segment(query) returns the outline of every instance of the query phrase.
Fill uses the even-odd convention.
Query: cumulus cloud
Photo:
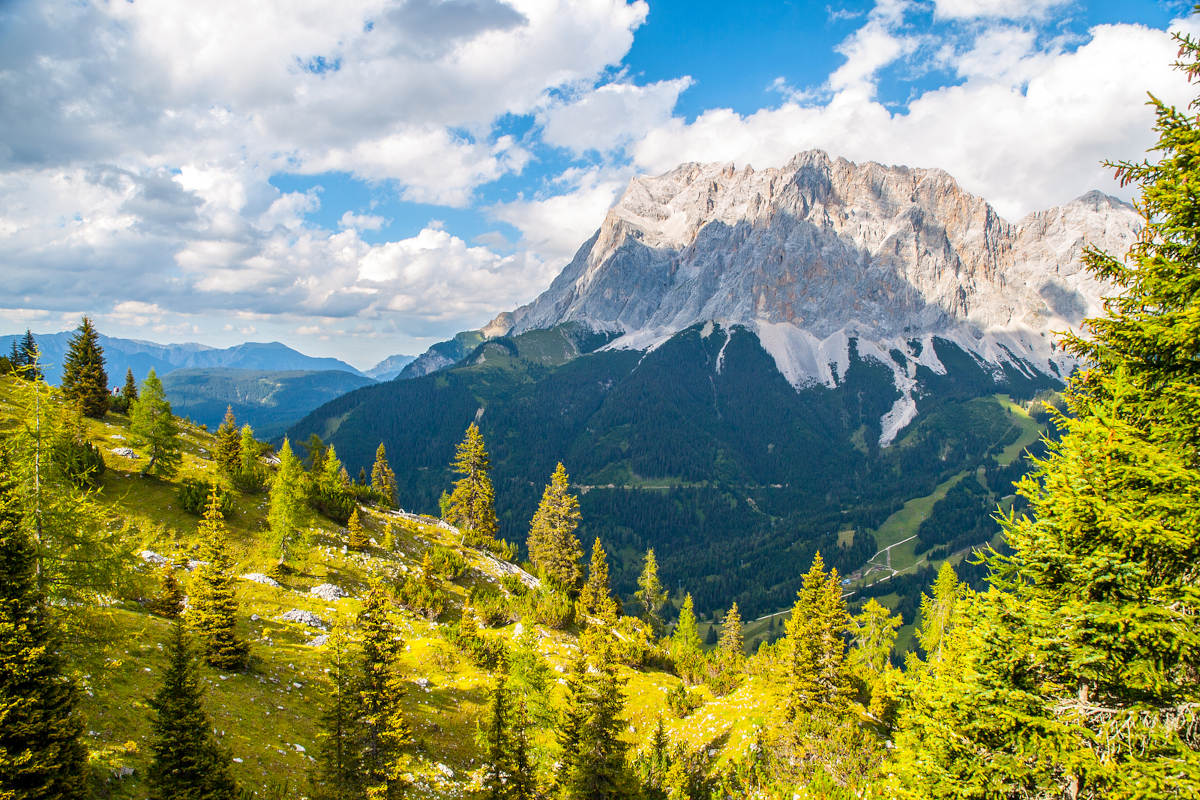
[[[669,119],[680,94],[693,84],[690,76],[640,86],[626,82],[608,83],[550,107],[539,114],[539,121],[543,126],[543,139],[548,143],[582,153],[589,150],[606,151],[629,144],[647,131]]]
[[[664,172],[682,161],[732,161],[762,167],[783,165],[797,151],[818,147],[859,162],[868,160],[947,169],[969,190],[990,200],[1004,216],[1013,217],[1064,202],[1094,187],[1127,196],[1101,162],[1107,159],[1140,158],[1153,140],[1152,111],[1145,106],[1147,90],[1170,103],[1185,106],[1193,94],[1183,75],[1170,67],[1177,50],[1168,33],[1136,25],[1097,25],[1087,42],[1074,50],[1037,50],[1020,30],[985,28],[966,51],[946,55],[947,62],[966,79],[960,84],[931,90],[911,100],[906,110],[892,111],[863,93],[860,82],[846,81],[847,91],[838,91],[822,106],[789,102],[745,116],[723,108],[707,111],[690,123],[675,118],[650,132],[631,149],[635,163],[646,172]],[[879,59],[872,57],[864,67],[850,72],[861,77],[874,73]],[[1200,26],[1186,19],[1172,28],[1196,31]],[[994,72],[982,67],[989,57],[996,59]]]
[[[951,19],[1000,18],[1014,19],[1027,18],[1042,18],[1051,10],[1068,4],[1072,0],[934,0],[935,16]]]

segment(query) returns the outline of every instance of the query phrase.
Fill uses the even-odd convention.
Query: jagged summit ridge
[[[1093,191],[1065,205],[1032,214],[1015,223],[1002,219],[985,200],[967,192],[944,170],[855,163],[814,150],[798,154],[785,167],[760,170],[728,164],[684,164],[661,176],[634,178],[598,230],[541,296],[496,322],[514,333],[575,321],[623,334],[610,347],[648,348],[697,323],[712,321],[753,329],[782,372],[796,387],[815,382],[834,385],[853,337],[861,354],[877,354],[894,370],[897,387],[905,394],[884,426],[884,443],[915,414],[911,374],[885,355],[896,348],[913,364],[929,359],[931,337],[949,338],[986,365],[1008,364],[1046,374],[1066,374],[1074,364],[1054,343],[1052,332],[1075,327],[1086,316],[1100,313],[1105,287],[1082,268],[1080,256],[1087,243],[1123,255],[1134,242],[1141,218],[1127,202]]]
[[[516,332],[576,320],[630,333],[652,329],[678,330],[705,319],[794,324],[822,338],[846,327],[871,337],[939,331],[963,322],[981,330],[1018,327],[1044,331],[1048,323],[1075,325],[1085,314],[1099,311],[1100,286],[1079,270],[1078,255],[1085,240],[1122,253],[1131,245],[1139,220],[1133,209],[1120,201],[1093,192],[1065,206],[1031,215],[1015,225],[1001,218],[986,201],[964,191],[945,171],[853,163],[813,150],[797,155],[786,167],[757,171],[725,164],[685,164],[661,176],[634,178],[595,236],[584,245],[546,292],[513,315]]]

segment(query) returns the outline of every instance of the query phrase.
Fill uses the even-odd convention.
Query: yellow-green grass
[[[1024,453],[1026,449],[1036,442],[1043,433],[1043,426],[1031,417],[1023,406],[1014,402],[1009,395],[995,395],[994,398],[1001,406],[1009,411],[1014,425],[1020,429],[1020,436],[994,457],[1001,466],[1007,466]]]

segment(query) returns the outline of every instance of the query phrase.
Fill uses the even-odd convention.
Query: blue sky
[[[614,0],[357,0],[214,3],[15,2],[0,7],[0,256],[8,292],[0,301],[0,330],[62,331],[87,312],[111,335],[220,345],[276,339],[313,354],[339,356],[363,368],[394,352],[414,352],[535,297],[598,225],[632,175],[665,171],[681,161],[731,161],[766,169],[814,146],[848,158],[944,168],[1011,220],[1098,187],[1120,195],[1101,159],[1139,157],[1152,140],[1145,90],[1184,104],[1195,94],[1169,66],[1175,50],[1166,32],[1173,24],[1193,28],[1186,1],[882,0],[875,2],[625,2]]]

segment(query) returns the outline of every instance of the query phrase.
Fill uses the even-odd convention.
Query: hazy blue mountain
[[[364,374],[378,381],[385,381],[393,379],[401,373],[407,365],[415,360],[416,356],[401,354],[394,354],[382,360],[370,369],[366,370]]]
[[[163,376],[164,389],[175,413],[205,424],[214,429],[222,421],[227,406],[231,406],[240,424],[250,423],[259,439],[272,439],[282,435],[288,426],[319,406],[350,391],[375,383],[368,377],[338,370],[306,371],[287,370],[281,371],[248,370],[218,367],[214,368],[189,368],[174,370]]]
[[[220,367],[236,369],[269,370],[341,371],[362,376],[360,371],[341,360],[308,356],[278,342],[262,343],[246,343],[226,348],[215,348],[195,343],[165,344],[106,336],[101,333],[99,340],[104,352],[110,385],[118,388],[122,383],[127,369],[132,369],[136,380],[141,381],[152,368],[161,376],[175,369]],[[74,330],[50,334],[34,334],[42,355],[43,367],[47,382],[57,384],[61,377],[62,363]],[[13,340],[19,339],[21,334],[0,336],[0,352],[7,353]]]

